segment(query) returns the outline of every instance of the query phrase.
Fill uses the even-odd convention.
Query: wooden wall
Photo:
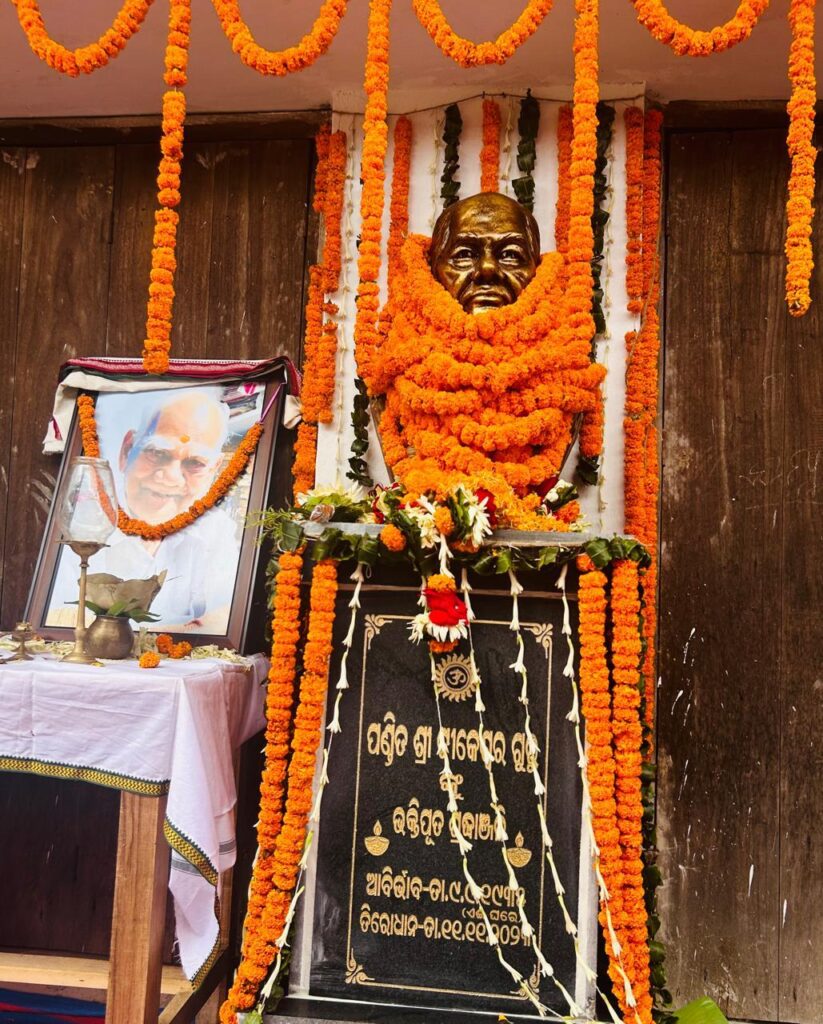
[[[815,229],[814,304],[803,320],[789,317],[783,297],[786,157],[785,128],[740,130],[732,117],[728,130],[674,131],[669,135],[666,274],[659,734],[659,836],[665,885],[661,899],[671,989],[678,1004],[705,992],[714,997],[731,1018],[818,1024],[823,998],[823,848],[819,840],[823,793],[818,776],[823,718],[823,588],[820,566],[823,555],[823,283],[820,218]]]
[[[40,453],[60,364],[73,355],[137,355],[142,348],[155,196],[157,130],[138,123],[125,130],[92,127],[0,129],[0,487],[0,623],[9,629],[23,614],[60,457]],[[216,120],[187,130],[172,353],[179,356],[260,358],[281,354],[300,360],[306,265],[316,244],[316,224],[309,205],[315,123],[255,118],[241,125]],[[0,846],[0,878],[16,880],[2,899],[0,946],[107,953],[117,821],[117,794],[94,786],[0,773],[0,809],[4,839]]]

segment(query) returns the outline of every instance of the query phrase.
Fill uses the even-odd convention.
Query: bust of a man
[[[514,200],[500,193],[481,193],[455,203],[442,212],[434,227],[430,256],[430,264],[434,277],[461,305],[466,312],[475,314],[513,303],[525,287],[534,277],[540,258],[540,244],[538,224],[532,214]]]

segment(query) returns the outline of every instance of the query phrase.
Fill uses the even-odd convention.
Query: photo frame
[[[282,498],[289,459],[279,449],[292,446],[282,432],[283,404],[289,388],[288,367],[280,360],[272,360],[245,373],[200,372],[189,360],[186,370],[135,385],[134,374],[106,374],[97,392],[91,385],[97,378],[84,374],[82,391],[95,397],[95,416],[101,456],[112,466],[118,502],[131,516],[153,524],[181,515],[206,493],[255,421],[264,416],[265,428],[245,471],[214,506],[181,530],[154,542],[115,531],[108,545],[89,561],[89,574],[103,572],[125,579],[145,579],[165,571],[165,580],[150,608],[160,619],[143,625],[151,632],[165,632],[196,645],[215,644],[247,653],[263,649],[266,602],[262,578],[266,570],[256,529],[246,527],[247,516]],[[38,634],[52,640],[71,639],[76,618],[78,558],[60,539],[59,510],[65,493],[71,459],[83,453],[76,411],[66,434],[62,460],[29,596],[26,616]],[[64,387],[71,375],[60,387],[74,400],[79,390]]]

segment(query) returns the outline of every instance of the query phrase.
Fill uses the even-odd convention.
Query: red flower
[[[493,528],[496,524],[497,520],[497,508],[494,496],[491,492],[484,488],[480,488],[475,491],[475,495],[478,501],[482,503],[484,499],[486,500],[485,511],[488,516],[490,524]]]
[[[535,492],[539,495],[541,499],[545,499],[551,489],[552,490],[558,482],[559,476],[556,474],[547,479],[541,484],[535,488]]]
[[[430,619],[433,625],[451,627],[468,622],[467,609],[464,601],[452,592],[446,592],[425,588],[424,593],[427,603]]]

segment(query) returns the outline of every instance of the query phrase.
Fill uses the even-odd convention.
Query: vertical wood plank
[[[113,147],[58,147],[30,151],[27,161],[16,356],[15,393],[20,402],[12,425],[9,488],[12,499],[7,519],[2,618],[7,625],[22,617],[53,489],[59,460],[41,454],[42,440],[51,410],[59,365],[73,355],[98,353],[105,347],[114,164]]]
[[[16,341],[24,201],[26,153],[24,149],[6,148],[0,151],[0,365],[3,371],[0,375],[0,599],[5,575],[5,532],[9,495],[9,474],[11,454],[11,431],[15,391]],[[10,626],[14,624],[10,619],[5,625]]]
[[[123,792],[121,796],[109,979],[106,1009],[106,1024],[152,1024],[157,1021],[160,999],[163,936],[170,856],[170,849],[162,833],[166,798],[151,798]]]
[[[823,591],[820,568],[823,555],[823,361],[821,311],[823,296],[823,230],[818,212],[815,222],[815,272],[812,284],[813,305],[804,318],[788,321],[786,355],[786,411],[783,439],[783,548],[785,569],[779,594],[775,583],[774,599],[782,598],[785,644],[781,688],[783,696],[781,750],[780,996],[779,1019],[800,1024],[816,1024],[820,1021],[823,989],[820,967],[823,957],[823,853],[819,829],[823,818],[823,792],[819,775],[821,738],[823,731]],[[819,212],[823,198],[818,164],[818,186],[815,205]]]
[[[777,1020],[779,743],[781,621],[774,588],[782,566],[779,466],[784,408],[782,266],[771,250],[772,228],[755,238],[748,220],[780,217],[780,207],[769,203],[784,169],[771,151],[753,153],[754,139],[724,132],[671,137],[667,222],[667,269],[660,636],[662,681],[658,711],[659,835],[664,883],[660,899],[670,985],[677,1004],[707,992],[731,1018]]]

